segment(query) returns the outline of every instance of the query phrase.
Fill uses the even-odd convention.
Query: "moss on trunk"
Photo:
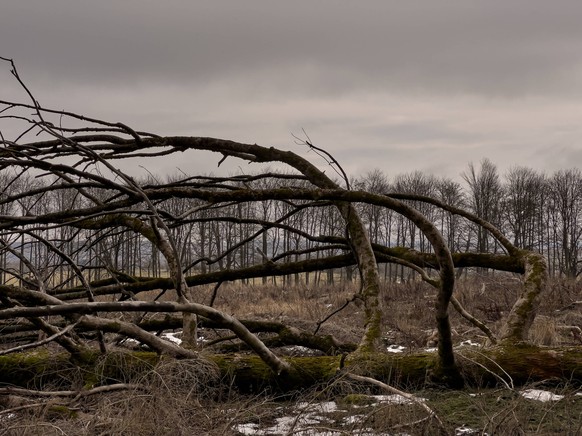
[[[291,393],[330,382],[338,378],[346,371],[375,378],[386,383],[404,388],[425,386],[433,383],[433,374],[438,366],[436,353],[421,352],[412,354],[355,353],[348,356],[343,363],[341,356],[297,357],[284,359],[291,365],[289,370],[277,376],[258,356],[242,354],[209,355],[204,357],[218,366],[225,384],[236,386],[241,392],[259,393],[266,390],[275,393]],[[144,352],[113,352],[106,356],[98,354],[86,355],[83,364],[72,363],[67,354],[52,354],[37,351],[0,356],[0,385],[17,386],[33,389],[80,388],[120,382],[133,382],[154,369],[161,357],[154,353]],[[482,350],[467,349],[457,352],[457,365],[467,386],[490,386],[505,383],[516,386],[533,382],[546,381],[582,385],[582,350],[578,347],[544,348],[523,344],[513,344]]]

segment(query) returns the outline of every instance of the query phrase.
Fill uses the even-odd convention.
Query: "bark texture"
[[[258,393],[264,391],[283,393],[296,393],[300,390],[314,387],[342,377],[344,371],[373,378],[388,384],[406,389],[413,387],[427,386],[427,378],[438,365],[435,353],[414,353],[402,355],[370,353],[366,355],[354,354],[345,359],[341,356],[301,357],[288,358],[289,369],[279,375],[257,356],[234,354],[197,356],[196,359],[207,359],[220,369],[223,382],[235,386],[242,392]],[[582,385],[582,350],[578,347],[554,348],[543,348],[526,345],[505,345],[483,350],[459,350],[458,366],[467,386],[486,387],[511,385],[517,388],[522,385],[538,382],[559,384],[566,383],[576,386]],[[72,381],[78,378],[78,370],[67,354],[52,354],[35,352],[0,356],[0,383],[27,388],[42,388],[58,379],[61,384],[70,371]],[[125,353],[123,359],[115,359],[116,366],[109,369],[118,374],[140,371],[150,371],[162,357],[154,353]],[[87,380],[106,379],[106,373],[96,378],[91,369],[100,359],[98,353],[86,356],[83,366]]]
[[[546,259],[541,254],[530,252],[522,252],[521,259],[524,264],[525,271],[523,289],[521,295],[513,306],[502,330],[501,336],[501,340],[505,342],[512,342],[527,341],[530,328],[535,318],[540,301],[541,296],[546,287],[548,278],[548,273]]]

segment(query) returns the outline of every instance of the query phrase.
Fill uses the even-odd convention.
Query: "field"
[[[8,408],[0,404],[0,435],[326,435],[509,434],[579,434],[582,429],[582,398],[575,384],[550,381],[513,387],[511,379],[487,389],[468,388],[461,391],[446,391],[427,384],[397,387],[414,396],[410,399],[394,395],[374,385],[354,381],[340,375],[330,382],[312,389],[284,396],[260,392],[242,394],[233,387],[232,381],[219,379],[212,365],[195,365],[190,362],[167,360],[139,372],[119,375],[117,382],[135,385],[132,389],[80,397],[63,408],[58,396]],[[319,333],[332,335],[341,343],[357,342],[362,331],[360,307],[353,302],[325,322],[320,323],[348,301],[358,289],[354,283],[320,287],[226,284],[217,291],[215,306],[242,319],[277,321],[312,333],[320,325]],[[434,347],[432,311],[434,293],[431,288],[419,282],[386,285],[384,292],[385,313],[383,337],[387,352],[409,353]],[[554,281],[550,286],[533,329],[531,340],[536,344],[549,346],[581,344],[575,328],[582,324],[577,305],[582,298],[578,283]],[[494,330],[510,308],[518,293],[518,279],[512,275],[472,276],[459,282],[457,297],[466,309]],[[481,332],[456,314],[451,313],[456,347],[476,349],[487,345],[487,339]],[[199,333],[207,345],[204,353],[224,351],[230,340],[209,329],[201,329]],[[283,355],[303,355],[308,351],[300,347],[287,346],[276,351]],[[212,288],[195,289],[198,301],[208,302],[213,292]]]

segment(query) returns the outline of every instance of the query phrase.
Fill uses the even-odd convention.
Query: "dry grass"
[[[435,427],[421,408],[409,405],[379,404],[367,402],[364,395],[381,393],[372,388],[341,378],[302,395],[300,409],[297,402],[283,402],[267,396],[242,396],[228,388],[228,380],[219,381],[216,368],[203,361],[163,361],[143,375],[143,371],[121,373],[112,377],[109,367],[124,356],[120,354],[102,363],[103,374],[108,373],[108,382],[138,383],[143,388],[82,398],[66,408],[59,408],[58,401],[40,403],[9,418],[0,412],[0,435],[236,435],[253,423],[257,429],[271,428],[291,417],[293,425],[285,431],[289,434],[316,434],[333,429],[339,434],[435,434]],[[424,398],[443,422],[448,434],[454,434],[461,424],[489,434],[577,434],[582,428],[582,396],[575,395],[574,386],[564,386],[557,391],[566,397],[559,402],[543,403],[525,399],[512,389],[452,392],[427,390],[414,393]],[[223,284],[218,291],[215,307],[241,318],[277,320],[312,331],[317,324],[358,292],[357,283],[329,286],[290,286]],[[385,308],[384,335],[386,343],[403,345],[409,350],[426,347],[433,331],[434,289],[419,281],[403,284],[387,283],[383,292]],[[486,323],[496,331],[519,294],[520,280],[513,275],[497,274],[492,276],[476,276],[458,282],[457,297],[468,311]],[[567,325],[582,327],[582,319],[572,302],[582,300],[582,287],[577,283],[554,281],[542,302],[540,314],[532,330],[532,341],[541,345],[577,344],[576,338],[561,326]],[[343,311],[330,318],[322,327],[322,333],[332,333],[340,340],[357,342],[362,329],[362,308],[351,302]],[[484,343],[483,334],[455,313],[450,313],[457,343],[468,339]],[[332,400],[339,406],[333,412],[320,414],[316,421],[311,407]],[[214,289],[210,287],[195,288],[195,300],[208,303]],[[170,300],[175,297],[168,293],[161,298]],[[306,433],[306,428],[313,428],[313,433]]]
[[[242,319],[248,319],[278,321],[313,333],[318,323],[340,308],[358,292],[357,284],[347,284],[340,286],[331,286],[309,287],[304,285],[289,287],[276,287],[272,285],[262,286],[234,284],[225,284],[219,289],[215,304],[216,308]],[[347,307],[324,323],[319,332],[321,334],[331,334],[342,342],[358,342],[363,329],[363,317],[360,306],[350,303]],[[212,293],[212,288],[197,290],[197,297],[202,301],[208,302]]]
[[[334,285],[286,285],[278,284],[259,285],[234,283],[223,284],[218,290],[215,301],[215,307],[243,319],[277,320],[312,332],[318,323],[343,305],[359,292],[359,285],[355,283],[341,283]],[[398,344],[412,350],[434,345],[434,307],[436,294],[435,289],[420,280],[406,283],[385,283],[382,292],[385,309],[383,336],[387,345]],[[458,281],[455,295],[468,312],[477,317],[496,333],[519,295],[521,288],[521,277],[511,274],[497,273],[482,275],[473,275]],[[580,344],[581,339],[565,326],[582,328],[582,317],[579,313],[579,307],[567,307],[573,302],[582,300],[582,284],[553,279],[539,309],[540,315],[532,328],[530,340],[538,345]],[[358,342],[363,329],[363,309],[353,302],[344,309],[330,318],[322,327],[321,333],[332,334],[341,341]],[[451,320],[455,342],[459,343],[465,340],[487,344],[484,334],[451,309]],[[199,287],[194,290],[195,301],[208,303],[214,291],[213,287]],[[176,298],[170,292],[161,299]]]
[[[275,285],[271,282],[265,285],[257,281],[244,284],[238,282],[222,284],[217,291],[214,307],[243,319],[278,320],[310,331],[322,320],[344,304],[359,292],[359,284],[340,282],[334,285],[320,284],[285,284],[280,278]],[[399,344],[411,349],[433,346],[434,326],[433,310],[436,292],[431,286],[419,281],[411,281],[406,283],[385,282],[383,292],[385,309],[384,326],[384,336],[387,344]],[[520,293],[521,277],[513,274],[500,273],[479,275],[475,273],[458,281],[455,294],[465,309],[482,321],[496,333]],[[568,330],[566,326],[582,328],[582,318],[577,307],[568,308],[573,302],[582,300],[582,285],[577,282],[556,279],[551,281],[540,308],[540,317],[533,326],[530,341],[539,345],[578,344],[582,341],[572,329]],[[363,326],[362,308],[351,302],[345,309],[331,318],[322,328],[325,333],[337,335],[340,340],[358,342]],[[485,343],[485,336],[451,309],[451,319],[456,341],[469,340]],[[194,300],[206,304],[210,303],[214,290],[213,286],[200,286],[193,289]],[[158,290],[139,295],[144,300],[176,301],[176,294],[171,290],[160,296]]]
[[[23,410],[13,417],[0,415],[3,426],[0,435],[186,435],[192,435],[192,429],[208,429],[210,434],[216,423],[216,416],[212,415],[213,408],[207,405],[220,402],[224,389],[219,379],[219,372],[213,364],[202,359],[196,361],[167,359],[162,361],[144,374],[143,367],[139,369],[132,365],[117,366],[131,369],[123,373],[116,372],[116,379],[111,378],[111,366],[129,356],[123,353],[115,353],[114,357],[109,356],[101,362],[102,373],[108,373],[108,383],[127,383],[137,387],[124,391],[84,397],[66,403],[55,400],[39,402],[38,406]]]
[[[231,392],[215,392],[209,396],[193,396],[182,390],[173,391],[170,386],[149,385],[149,391],[140,390],[107,395],[85,402],[80,402],[72,413],[48,406],[21,413],[17,418],[3,420],[0,435],[18,436],[39,435],[117,435],[204,435],[213,436],[250,434],[252,428],[257,434],[280,435],[293,434],[308,435],[337,434],[341,435],[364,434],[456,435],[462,427],[473,429],[474,434],[517,435],[577,435],[581,430],[582,397],[567,387],[556,390],[565,397],[557,402],[544,402],[529,400],[510,390],[452,391],[426,390],[414,392],[417,397],[423,398],[443,423],[444,433],[440,433],[435,419],[429,417],[425,410],[413,403],[393,403],[373,397],[380,392],[370,391],[369,387],[341,380],[307,393],[292,402],[261,395],[243,397]]]

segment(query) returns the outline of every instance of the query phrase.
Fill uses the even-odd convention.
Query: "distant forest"
[[[351,189],[383,194],[404,193],[430,197],[471,212],[494,224],[518,247],[540,252],[547,258],[550,276],[576,278],[582,271],[580,247],[582,232],[582,174],[579,169],[561,170],[549,175],[524,167],[515,167],[501,175],[492,161],[485,159],[477,165],[469,164],[460,182],[416,172],[389,177],[378,169],[349,181]],[[346,253],[346,245],[334,243],[334,238],[346,238],[346,229],[338,210],[329,203],[318,203],[317,207],[301,207],[302,201],[270,201],[207,205],[201,200],[171,198],[163,201],[165,211],[175,217],[184,215],[184,219],[172,220],[171,231],[179,248],[185,272],[191,274],[243,268],[269,261],[281,263]],[[0,252],[0,265],[4,283],[19,282],[26,284],[29,267],[23,264],[23,257],[51,283],[76,283],[75,274],[55,252],[67,253],[91,281],[117,272],[135,277],[167,275],[163,256],[143,236],[122,226],[98,230],[79,229],[72,226],[44,226],[36,224],[25,232],[5,233]],[[1,173],[3,190],[0,197],[0,214],[6,216],[31,216],[80,207],[88,200],[75,189],[47,189],[47,179],[15,174],[9,167]],[[403,247],[424,252],[431,252],[431,245],[412,222],[391,210],[367,204],[357,204],[361,217],[369,231],[371,241],[388,247]],[[503,253],[503,249],[486,230],[462,218],[423,202],[410,202],[439,228],[453,252]],[[207,189],[227,190],[235,184],[249,188],[301,187],[308,185],[299,175],[267,177],[258,175],[223,178],[199,176],[191,178],[187,183]],[[289,284],[353,280],[357,273],[354,266],[329,271],[298,274],[286,277],[256,279],[264,282],[272,280]],[[385,280],[399,281],[414,278],[416,274],[404,266],[387,263],[378,266]],[[39,193],[14,202],[20,192],[35,192]],[[110,194],[96,191],[90,194],[106,199]],[[172,176],[165,183],[171,187]]]

